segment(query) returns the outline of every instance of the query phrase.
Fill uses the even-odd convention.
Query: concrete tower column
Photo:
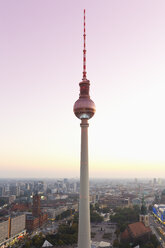
[[[89,124],[87,119],[82,119],[80,126],[81,126],[81,153],[80,172],[80,190],[79,209],[79,227],[78,244],[78,248],[90,248],[90,239],[91,241],[90,232],[90,215],[89,196],[89,178],[88,159],[88,128]]]

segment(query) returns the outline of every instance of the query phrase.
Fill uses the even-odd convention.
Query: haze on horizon
[[[91,178],[99,178],[162,177],[165,173],[165,117],[164,113],[165,103],[165,31],[165,0],[124,0],[104,0],[104,5],[100,0],[83,1],[45,0],[11,1],[0,1],[0,30],[1,34],[0,49],[0,73],[1,77],[0,92],[0,160],[0,178],[21,177],[49,178],[66,177],[79,177],[80,161],[80,121],[73,115],[73,104],[78,99],[79,91],[79,83],[82,78],[83,22],[83,9],[86,8],[87,40],[87,77],[90,81],[91,85],[90,95],[96,104],[96,113],[94,117],[89,123],[89,165]]]

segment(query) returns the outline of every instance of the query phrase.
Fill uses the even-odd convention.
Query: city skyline
[[[164,32],[165,20],[164,14],[165,8],[165,1],[137,0],[133,1],[104,1],[104,5],[99,1],[78,1],[73,0],[69,2],[50,0],[48,4],[41,0],[24,2],[17,0],[13,2],[5,1],[0,1],[0,28],[2,36],[0,51],[1,76],[0,95],[1,112],[0,145],[0,157],[1,177],[79,177],[79,156],[80,146],[79,121],[75,120],[72,109],[74,101],[78,96],[78,83],[82,80],[83,18],[83,9],[86,8],[87,28],[87,78],[91,79],[91,94],[97,108],[97,115],[90,121],[89,148],[90,176],[95,177],[117,178],[144,177],[163,177],[165,161],[164,145],[165,135],[165,118],[163,114],[165,103],[165,74],[164,70],[165,58],[165,36]]]

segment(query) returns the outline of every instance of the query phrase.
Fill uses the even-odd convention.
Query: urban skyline
[[[17,0],[12,3],[8,1],[0,1],[0,28],[2,36],[0,51],[2,55],[0,59],[1,69],[0,102],[2,107],[1,112],[0,146],[1,154],[0,159],[1,177],[79,177],[79,154],[80,140],[78,119],[76,123],[72,110],[73,101],[77,98],[78,84],[82,69],[82,52],[83,42],[80,38],[83,30],[82,11],[85,7],[87,14],[87,47],[88,59],[87,64],[89,77],[92,81],[91,88],[91,93],[97,105],[97,114],[90,123],[91,128],[89,137],[90,157],[90,176],[95,177],[104,177],[108,178],[119,177],[162,177],[165,171],[164,167],[165,163],[164,145],[165,135],[164,129],[165,123],[165,118],[163,114],[165,103],[164,95],[165,91],[165,75],[164,71],[165,53],[165,36],[164,32],[165,20],[164,14],[165,6],[164,1],[145,1],[140,0],[130,1],[105,1],[104,5],[98,1],[72,1],[68,3],[63,1],[35,1],[22,2]]]

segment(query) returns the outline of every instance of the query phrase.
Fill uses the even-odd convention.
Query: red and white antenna
[[[83,80],[86,80],[86,73],[87,75],[86,68],[86,30],[85,15],[85,8],[84,10],[84,35],[83,33],[84,38],[84,42],[83,57]]]

